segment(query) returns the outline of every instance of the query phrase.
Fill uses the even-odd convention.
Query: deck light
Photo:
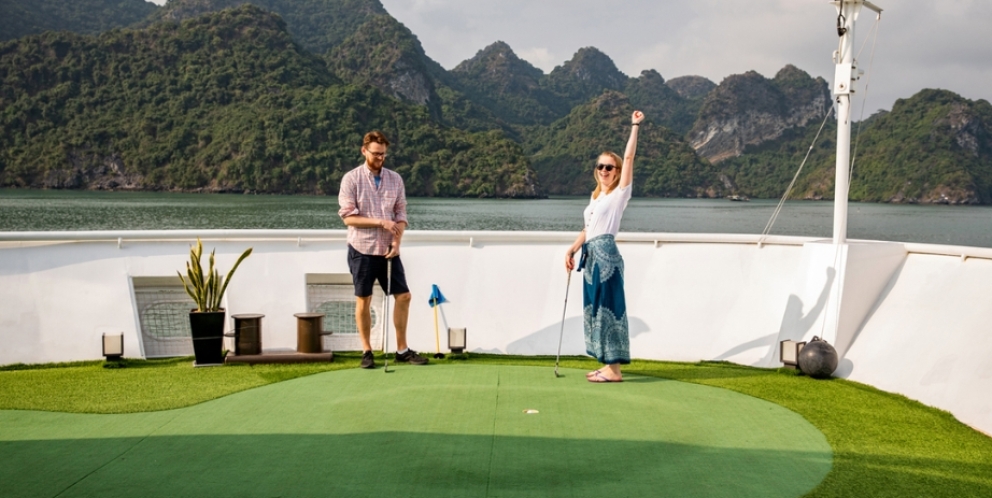
[[[102,336],[102,351],[107,361],[119,361],[123,355],[124,350],[123,343],[123,334],[107,335],[105,332]]]
[[[789,340],[784,340],[780,342],[780,360],[786,367],[795,369],[798,365],[799,354],[805,345],[806,341],[800,342]]]
[[[448,346],[450,351],[454,354],[462,354],[466,347],[467,328],[448,328]]]

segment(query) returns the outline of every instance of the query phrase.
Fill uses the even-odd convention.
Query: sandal
[[[593,375],[587,378],[588,381],[594,383],[608,383],[623,382],[623,378],[617,379],[610,379],[603,375],[602,372],[597,370]]]

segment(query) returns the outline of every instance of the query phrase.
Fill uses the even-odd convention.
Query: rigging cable
[[[769,234],[793,188],[817,141],[823,129],[827,119],[835,108],[831,106],[826,115],[803,160],[765,227],[759,240],[760,246]],[[865,87],[864,97],[862,101],[861,114],[855,138],[854,147],[849,172],[849,178],[853,177],[853,171],[857,154],[864,114],[871,77],[874,57],[880,22],[880,14],[877,14],[876,20],[869,33],[874,32],[874,36],[869,36],[872,40],[872,47]],[[843,27],[844,15],[838,15],[838,33],[841,37],[847,32]],[[866,38],[858,52],[858,59],[867,45],[868,37]],[[840,46],[837,52],[840,58]]]
[[[857,158],[860,135],[864,119],[864,114],[866,106],[868,91],[869,90],[873,64],[880,23],[880,13],[878,13],[875,21],[870,32],[875,31],[872,37],[872,49],[870,55],[864,94],[862,101],[860,117],[856,133],[849,172],[849,178],[853,178],[854,166]],[[858,53],[858,59],[863,51],[868,41],[868,36]]]
[[[833,111],[832,105],[827,111],[817,133],[812,142],[803,160],[770,218],[761,234],[758,244],[761,245],[769,234],[776,220],[791,192],[802,170],[815,146],[818,139],[828,119]]]

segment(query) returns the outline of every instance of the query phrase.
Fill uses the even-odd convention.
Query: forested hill
[[[94,34],[117,27],[123,27],[142,21],[159,9],[155,4],[142,0],[0,0],[0,42],[49,31],[69,31],[87,34]]]
[[[342,84],[319,58],[297,46],[280,17],[247,5],[175,23],[163,22],[142,30],[112,30],[95,37],[52,31],[0,44],[0,109],[0,127],[0,185],[54,188],[105,188],[306,193],[335,193],[344,172],[358,165],[361,134],[373,128],[383,129],[394,141],[390,162],[406,177],[409,195],[482,196],[535,196],[540,193],[520,147],[498,132],[470,133],[438,126],[423,107],[402,103],[373,88]]]
[[[309,51],[320,54],[325,52],[356,32],[358,27],[375,16],[386,15],[386,11],[378,0],[170,0],[167,4],[150,15],[138,26],[145,26],[162,20],[178,22],[205,14],[250,3],[260,8],[280,15],[286,22],[288,30],[296,42]]]
[[[891,112],[883,112],[864,122],[860,129],[856,122],[853,127],[857,146],[849,199],[856,201],[946,204],[992,204],[992,104],[985,100],[971,101],[948,91],[928,89],[896,102]],[[779,197],[815,138],[819,122],[806,127],[792,130],[778,139],[747,149],[741,156],[719,163],[720,168],[744,194],[756,197]],[[793,192],[792,198],[813,199],[832,198],[834,175],[835,125],[832,118],[827,124]]]
[[[508,44],[497,41],[448,71],[430,58],[413,32],[386,12],[379,0],[171,0],[162,8],[140,0],[0,0],[0,37],[13,39],[0,46],[0,125],[0,186],[333,193],[342,172],[358,160],[354,145],[365,130],[380,127],[396,139],[389,163],[407,176],[411,195],[464,196],[540,196],[546,193],[584,195],[594,187],[590,166],[601,149],[622,150],[627,135],[623,124],[634,107],[646,112],[635,195],[716,197],[732,194],[775,198],[783,193],[832,101],[825,81],[787,64],[771,78],[750,71],[715,82],[695,75],[667,79],[651,68],[632,78],[619,70],[609,56],[594,47],[584,47],[547,74],[517,56]],[[967,100],[949,92],[929,89],[854,127],[862,130],[850,198],[865,201],[937,203],[992,203],[989,102]],[[833,198],[833,122],[831,118],[793,194],[801,199]]]
[[[619,92],[607,91],[586,104],[578,106],[568,115],[547,128],[535,133],[533,143],[545,145],[534,151],[533,164],[540,181],[551,194],[588,195],[590,183],[594,186],[593,167],[596,159],[603,151],[612,151],[622,156],[629,136],[631,114],[634,109],[629,99]],[[668,128],[645,122],[640,128],[634,182],[634,195],[658,197],[721,197],[729,192],[724,186],[715,167],[695,154],[691,147]]]

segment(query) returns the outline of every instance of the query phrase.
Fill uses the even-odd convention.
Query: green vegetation
[[[771,79],[752,71],[727,77],[720,85],[694,75],[666,80],[651,69],[632,79],[618,70],[610,57],[593,47],[582,48],[548,75],[520,58],[504,42],[495,42],[449,72],[427,56],[415,34],[387,13],[379,0],[171,0],[161,9],[143,0],[2,0],[5,14],[0,23],[0,59],[0,187],[65,188],[335,194],[342,174],[359,162],[356,144],[363,132],[379,128],[395,140],[389,164],[406,177],[410,196],[539,197],[548,193],[584,195],[591,189],[585,165],[601,150],[622,148],[613,111],[603,112],[603,102],[624,101],[619,107],[643,109],[656,132],[643,133],[636,196],[715,196],[737,193],[756,198],[780,197],[805,153],[830,99],[824,81],[788,64]],[[968,204],[992,204],[992,110],[987,100],[973,102],[946,91],[926,90],[863,123],[850,197],[855,201]],[[833,120],[794,190],[793,198],[828,199],[833,198]]]
[[[543,87],[545,76],[543,72],[517,56],[507,44],[499,41],[481,50],[471,59],[462,62],[450,72],[455,86],[470,97],[471,101],[488,109],[496,118],[515,125],[546,125],[568,113],[569,107],[562,98]]]
[[[295,41],[311,52],[321,54],[353,34],[359,26],[374,16],[387,14],[379,0],[170,0],[165,6],[157,10],[139,25],[146,26],[159,21],[170,21],[177,22],[248,3],[270,12],[278,14],[286,23],[289,32]]]
[[[684,98],[668,85],[659,73],[654,70],[646,70],[637,78],[631,78],[628,82],[624,91],[629,98],[632,106],[644,112],[646,116],[650,116],[652,122],[670,129],[678,136],[684,136],[692,127],[697,118],[703,99],[690,99]]]
[[[951,415],[900,396],[879,391],[865,385],[838,379],[817,381],[788,370],[766,370],[724,363],[705,362],[693,364],[636,360],[624,372],[724,388],[776,403],[802,415],[825,435],[834,452],[833,468],[824,481],[808,495],[813,497],[842,496],[987,496],[992,489],[992,440],[955,420]],[[39,410],[96,413],[124,413],[180,408],[248,389],[319,372],[358,367],[358,354],[336,353],[335,363],[319,364],[235,366],[195,369],[188,358],[165,360],[128,360],[128,368],[112,370],[101,368],[100,362],[53,365],[11,366],[0,368],[0,409]],[[467,359],[431,360],[436,364],[499,364],[547,367],[549,377],[555,359],[549,357],[519,357],[470,354]],[[565,357],[561,363],[564,368],[593,369],[597,364],[589,358]]]
[[[745,153],[738,157],[727,159],[719,163],[720,171],[735,183],[740,193],[755,198],[776,198],[781,197],[813,142],[821,122],[816,122],[804,127],[785,131],[779,139],[766,142],[760,145],[746,148]],[[815,199],[832,198],[834,163],[836,144],[836,120],[830,116],[790,196],[793,199]]]
[[[0,45],[0,75],[5,83],[0,92],[0,123],[7,132],[0,137],[0,186],[68,188],[112,188],[336,194],[342,175],[361,161],[357,151],[363,132],[381,128],[394,141],[390,162],[406,178],[408,195],[533,197],[539,194],[521,148],[497,131],[476,134],[444,128],[432,120],[426,108],[402,103],[370,87],[342,84],[317,57],[298,49],[279,18],[249,5],[175,23],[158,23],[145,30],[113,30],[95,37],[49,32]]]
[[[325,55],[329,68],[337,75],[349,83],[360,86],[374,86],[395,98],[426,107],[436,121],[440,116],[440,103],[427,69],[426,56],[416,37],[403,25],[389,15],[380,15],[372,18],[361,26],[355,33]]]
[[[862,131],[850,194],[852,199],[865,201],[987,204],[992,202],[992,104],[984,100],[972,101],[945,90],[923,90],[911,98],[897,100],[891,112],[879,117]]]
[[[992,106],[986,100],[972,101],[944,90],[923,90],[911,98],[898,100],[890,112],[884,112],[852,126],[852,142],[857,144],[850,194],[853,201],[968,204],[987,204],[992,200]],[[746,149],[742,156],[721,162],[719,166],[737,185],[742,193],[755,197],[777,197],[781,195],[812,142],[820,123],[816,122],[787,132],[779,139]],[[836,122],[831,116],[793,192],[792,198],[821,199],[833,198],[834,163]]]
[[[87,34],[96,34],[113,28],[124,27],[137,22],[154,13],[158,8],[155,4],[141,0],[0,0],[0,42],[46,31],[68,31]]]
[[[201,240],[197,237],[197,245],[190,248],[190,260],[186,264],[187,271],[185,277],[181,272],[177,272],[186,292],[197,305],[197,312],[216,312],[221,310],[221,301],[228,285],[236,270],[243,260],[252,253],[253,248],[249,248],[243,252],[229,271],[226,276],[221,277],[219,269],[215,268],[215,250],[212,250],[209,256],[209,265],[205,279],[202,263],[203,246]]]
[[[596,186],[591,170],[600,152],[611,150],[622,156],[629,136],[630,115],[634,108],[625,96],[616,92],[606,92],[588,104],[576,107],[568,116],[554,123],[548,128],[535,130],[530,136],[528,142],[534,148],[533,165],[540,183],[550,194],[589,195]],[[697,156],[689,146],[669,129],[655,124],[649,115],[640,130],[634,174],[634,196],[676,197],[723,196],[714,167]]]
[[[557,67],[549,73],[543,84],[566,101],[572,107],[582,104],[602,94],[605,90],[622,91],[626,85],[629,78],[620,71],[610,57],[594,47],[585,47],[578,50],[570,60]]]

